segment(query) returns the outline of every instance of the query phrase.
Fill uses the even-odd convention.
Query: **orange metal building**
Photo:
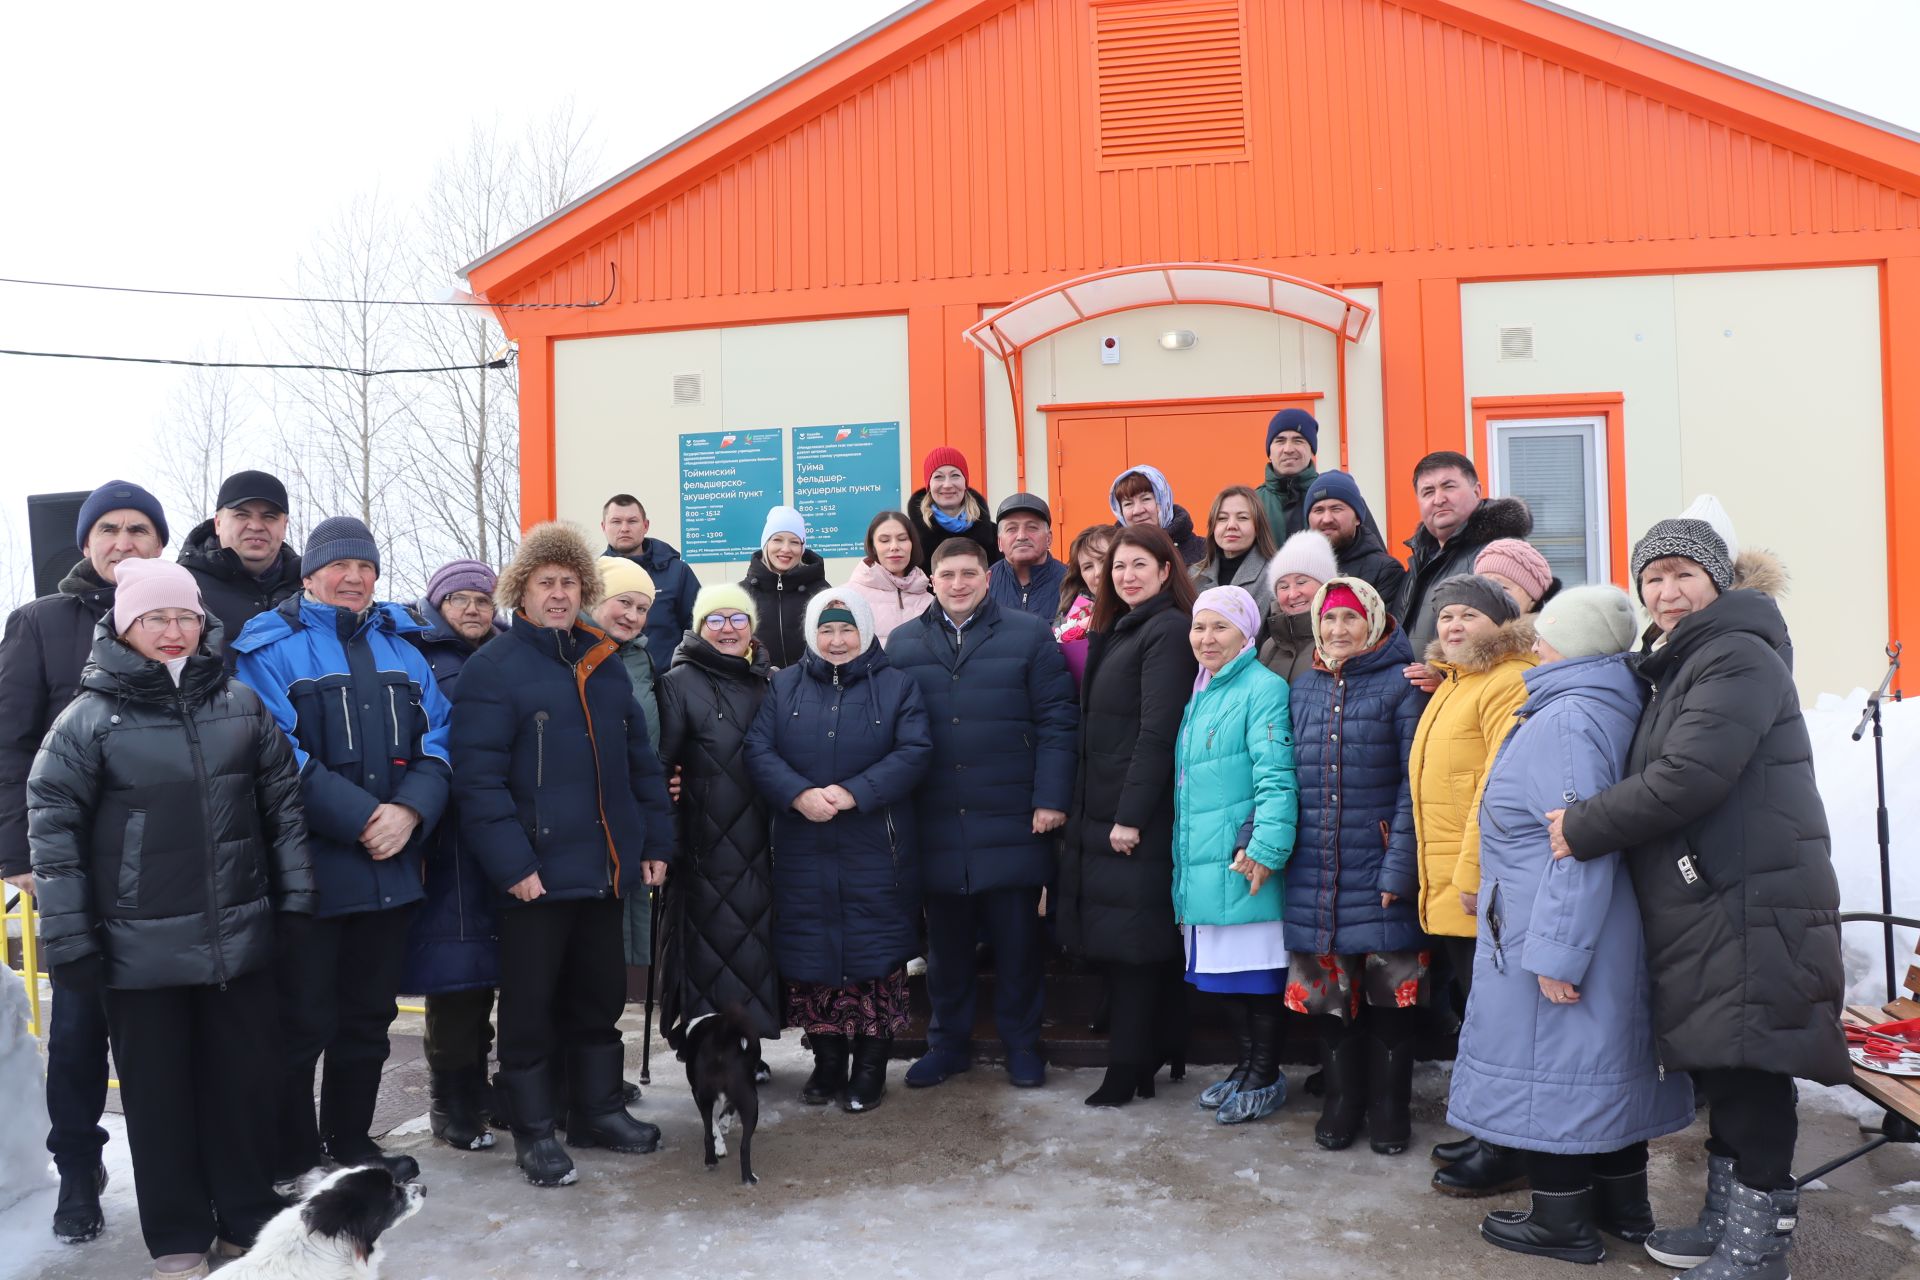
[[[904,488],[918,487],[920,454],[949,442],[976,460],[975,487],[1049,493],[1065,530],[1100,517],[1115,462],[1162,461],[1198,517],[1218,479],[1259,480],[1259,425],[1278,404],[1305,404],[1322,417],[1321,469],[1349,463],[1397,539],[1413,530],[1412,463],[1438,447],[1472,452],[1497,489],[1524,490],[1555,457],[1584,459],[1586,488],[1570,498],[1593,575],[1623,579],[1630,538],[1702,489],[1718,492],[1748,540],[1775,546],[1798,574],[1789,615],[1806,635],[1844,601],[1885,601],[1816,644],[1808,692],[1868,682],[1887,636],[1920,633],[1920,138],[1561,9],[1518,0],[923,0],[787,77],[472,264],[467,275],[520,345],[523,519],[593,519],[603,494],[627,488],[666,508],[679,404],[700,405],[699,380],[654,389],[655,371],[707,372],[706,425],[867,421],[888,409],[834,400],[853,381],[900,385]],[[589,310],[514,310],[513,304],[597,300],[612,283],[608,304]],[[820,372],[834,352],[855,352],[854,375]]]

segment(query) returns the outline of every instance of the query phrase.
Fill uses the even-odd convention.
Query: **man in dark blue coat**
[[[604,555],[631,559],[648,573],[654,586],[653,600],[643,632],[656,674],[670,670],[674,652],[685,633],[693,627],[693,605],[701,584],[675,547],[647,534],[651,525],[641,501],[631,494],[616,494],[603,505],[601,529],[608,543]]]
[[[328,1158],[339,1164],[383,1163],[402,1181],[418,1175],[411,1156],[383,1154],[369,1136],[396,1007],[411,908],[422,899],[422,849],[446,807],[450,777],[447,744],[449,709],[426,660],[407,638],[425,629],[403,606],[374,599],[381,556],[368,526],[353,517],[332,517],[313,528],[303,560],[304,592],[253,618],[235,642],[238,678],[257,692],[295,747],[319,906],[309,934],[277,957],[286,1051],[276,1180],[294,1179]],[[325,1058],[317,1128],[313,1101],[314,1069]]]
[[[932,1086],[969,1067],[976,988],[975,944],[984,930],[995,957],[995,1015],[1013,1084],[1027,1088],[1045,1083],[1044,1063],[1039,1051],[1044,959],[1037,905],[1052,868],[1051,833],[1063,824],[1073,789],[1078,715],[1074,686],[1048,624],[988,597],[987,558],[976,543],[956,537],[935,548],[931,577],[936,606],[896,628],[888,640],[888,661],[916,679],[927,705],[934,746],[933,766],[917,797],[926,892],[928,991],[932,1007],[927,1053],[906,1072],[909,1087]]]
[[[500,909],[500,1080],[509,1100],[517,1163],[530,1182],[547,1188],[576,1181],[574,1165],[554,1137],[557,1118],[550,1059],[565,1048],[570,1104],[568,1144],[639,1153],[657,1148],[660,1130],[633,1119],[624,1108],[621,1072],[624,1051],[617,1024],[625,1001],[621,896],[664,881],[675,834],[662,771],[615,640],[583,620],[601,592],[593,555],[580,535],[564,524],[548,523],[529,530],[495,595],[512,616],[509,630],[473,656],[462,669],[451,731],[461,840],[505,899]]]
[[[1029,613],[1050,627],[1060,611],[1060,593],[1067,574],[1066,566],[1051,555],[1052,532],[1050,511],[1045,501],[1032,493],[1017,493],[1002,501],[996,513],[1001,560],[993,564],[989,574],[988,596],[1003,607]]]
[[[495,894],[471,854],[461,846],[457,815],[451,804],[425,846],[425,900],[410,922],[402,987],[425,996],[425,1054],[429,1068],[430,1124],[433,1134],[459,1150],[484,1150],[495,1140],[484,1119],[486,1068],[493,1037],[491,1019],[499,973]],[[492,599],[498,576],[486,563],[460,558],[437,569],[411,612],[428,628],[407,637],[425,657],[445,698],[454,700],[460,671],[474,652],[503,632]]]

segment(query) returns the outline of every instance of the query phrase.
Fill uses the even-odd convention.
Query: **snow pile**
[[[0,1210],[48,1184],[46,1141],[49,1123],[45,1100],[45,1074],[38,1046],[29,1029],[30,1001],[21,975],[0,964],[0,1099],[4,1099],[4,1114],[0,1114]]]
[[[1832,851],[1844,911],[1882,911],[1876,809],[1877,801],[1871,728],[1858,743],[1851,740],[1868,694],[1858,688],[1845,698],[1825,693],[1805,713],[1819,785],[1832,833]],[[1911,784],[1920,773],[1920,698],[1912,702],[1885,702],[1882,712],[1889,814],[1894,915],[1920,916],[1920,791]],[[1843,928],[1849,1002],[1880,1004],[1885,998],[1883,930],[1874,923],[1855,923]],[[1895,982],[1901,979],[1914,955],[1915,931],[1895,929]]]

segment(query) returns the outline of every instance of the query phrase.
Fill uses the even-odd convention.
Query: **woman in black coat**
[[[807,1033],[816,1067],[803,1088],[802,1101],[817,1106],[838,1095],[845,1111],[866,1111],[880,1104],[892,1037],[908,1025],[907,961],[919,952],[920,874],[912,795],[929,768],[933,748],[924,704],[915,680],[890,666],[876,639],[870,609],[857,592],[828,591],[818,595],[808,609],[809,654],[800,664],[777,673],[747,737],[746,762],[752,779],[773,810],[774,952],[788,991],[785,1022]]]
[[[126,1118],[143,1234],[158,1271],[189,1272],[219,1237],[245,1248],[280,1206],[271,1185],[279,1033],[271,961],[278,932],[292,946],[315,905],[298,774],[290,745],[255,692],[227,676],[219,654],[219,623],[208,618],[192,576],[176,563],[132,559],[119,564],[116,608],[99,623],[80,693],[53,724],[27,782],[28,820],[44,961],[55,971],[60,998],[97,998],[102,986]]]
[[[1839,1020],[1843,991],[1837,888],[1824,809],[1814,781],[1810,742],[1791,671],[1787,627],[1772,595],[1785,581],[1777,561],[1765,553],[1731,554],[1730,539],[1705,520],[1683,518],[1659,522],[1635,547],[1631,563],[1639,593],[1654,621],[1637,670],[1654,690],[1634,738],[1623,781],[1550,814],[1556,856],[1589,859],[1624,850],[1644,920],[1660,1066],[1690,1072],[1710,1108],[1708,1190],[1698,1223],[1660,1229],[1646,1243],[1651,1255],[1670,1266],[1697,1266],[1713,1256],[1729,1275],[1785,1275],[1798,1196],[1790,1169],[1796,1133],[1794,1076],[1838,1084],[1852,1075]]]
[[[752,557],[747,573],[738,585],[750,596],[756,616],[753,640],[776,671],[800,662],[808,650],[802,624],[809,599],[827,585],[824,559],[806,547],[807,527],[804,519],[794,507],[776,506],[770,511],[763,528],[761,548]]]
[[[986,553],[990,566],[1001,558],[997,528],[985,496],[970,486],[968,460],[960,450],[944,445],[931,449],[922,460],[923,485],[910,496],[905,508],[923,555],[928,558],[939,545],[952,537],[965,537],[978,543]]]
[[[659,683],[662,763],[680,773],[676,818],[679,855],[674,877],[664,896],[663,927],[659,945],[661,1024],[670,1043],[680,1045],[690,1020],[737,1006],[754,1032],[764,1039],[777,1039],[781,1028],[777,971],[772,952],[773,886],[767,805],[747,775],[746,736],[767,693],[771,675],[765,651],[752,641],[753,609],[738,587],[712,586],[701,590],[694,606],[694,626],[677,649],[672,666]]]
[[[1110,1004],[1110,1062],[1104,1082],[1086,1102],[1094,1106],[1120,1106],[1137,1096],[1152,1097],[1158,1065],[1171,1057],[1179,1075],[1185,1037],[1181,941],[1171,906],[1175,744],[1198,667],[1187,636],[1196,590],[1167,532],[1154,525],[1128,525],[1115,534],[1095,606],[1081,697],[1080,744],[1074,800],[1066,828],[1060,876],[1060,939],[1069,949],[1104,965]]]

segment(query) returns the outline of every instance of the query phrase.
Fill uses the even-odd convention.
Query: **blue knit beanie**
[[[92,491],[79,509],[76,528],[76,546],[84,550],[90,532],[97,521],[108,512],[121,509],[138,510],[153,521],[162,546],[168,543],[170,536],[162,505],[152,493],[137,484],[120,480],[112,480]]]
[[[336,515],[321,521],[310,533],[301,561],[303,575],[312,575],[326,565],[341,560],[356,559],[371,562],[377,575],[381,569],[379,552],[369,528],[357,518]]]
[[[1316,419],[1307,411],[1296,408],[1287,408],[1276,413],[1269,422],[1266,432],[1266,448],[1270,451],[1277,436],[1284,431],[1297,432],[1305,438],[1311,453],[1317,454],[1319,427]]]
[[[1339,471],[1327,471],[1319,474],[1308,488],[1303,504],[1304,511],[1310,513],[1314,505],[1323,500],[1336,500],[1351,507],[1362,524],[1371,523],[1371,512],[1351,474]]]

